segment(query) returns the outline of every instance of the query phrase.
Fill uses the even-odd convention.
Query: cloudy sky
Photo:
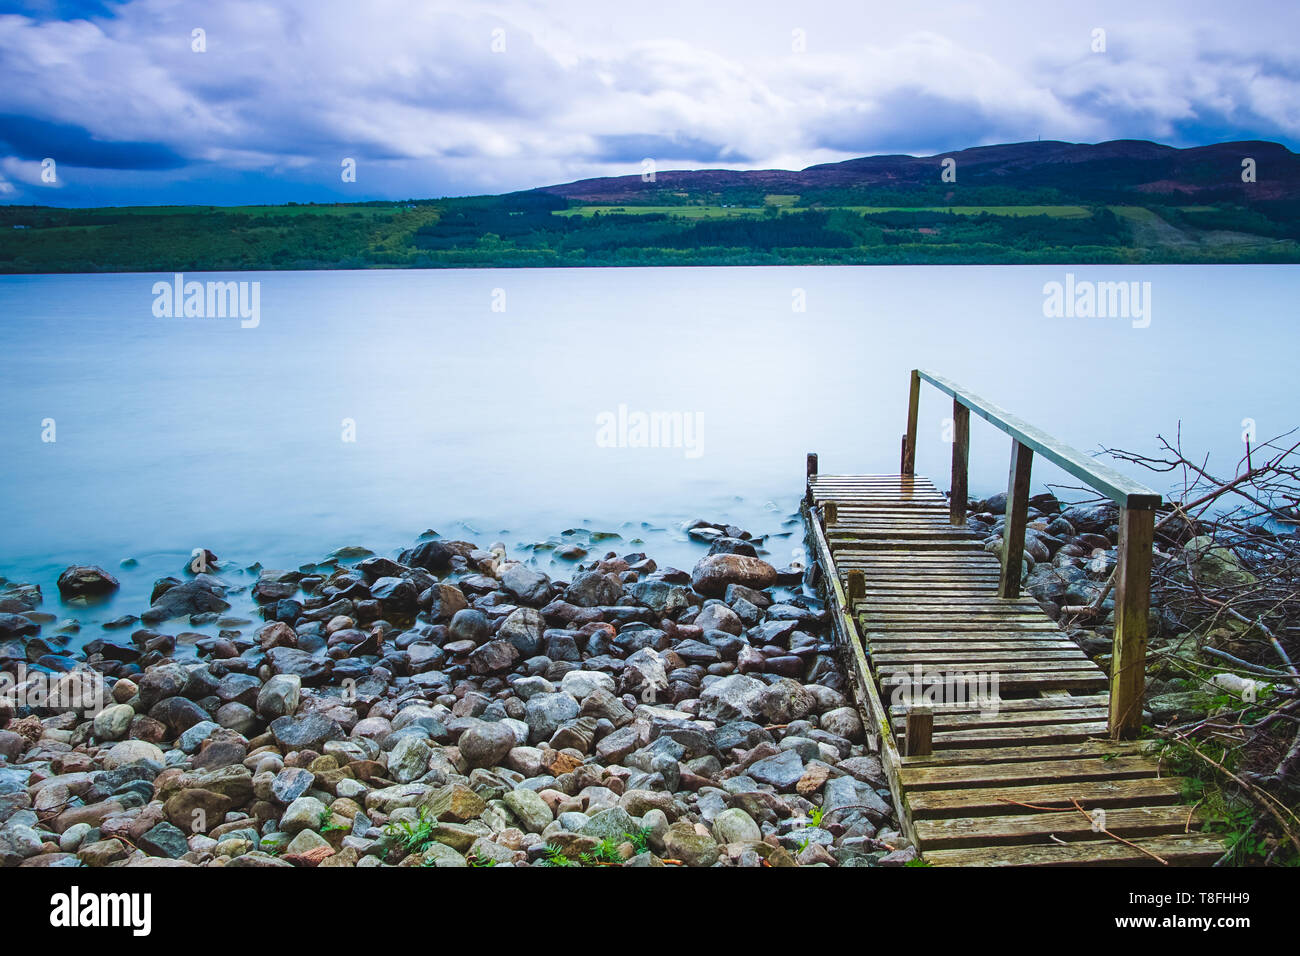
[[[1092,142],[1118,138],[1151,139],[1181,146],[1235,139],[1267,139],[1300,145],[1300,5],[1292,0],[1064,3],[945,0],[915,4],[770,0],[658,0],[650,4],[563,0],[443,3],[438,0],[87,0],[0,0],[0,202],[76,205],[317,201],[420,197],[498,192],[594,176],[637,173],[648,156],[660,168],[794,168],[874,153],[930,154],[986,143],[1047,139]],[[356,182],[342,182],[342,163],[356,162]],[[54,182],[41,179],[46,157],[56,161]],[[1094,51],[1097,29],[1104,30],[1105,52]]]

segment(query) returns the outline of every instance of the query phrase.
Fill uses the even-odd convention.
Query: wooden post
[[[850,569],[847,575],[847,597],[851,610],[854,602],[864,598],[866,589],[865,574],[862,569]]]
[[[806,461],[806,493],[805,497],[807,504],[811,506],[814,502],[813,487],[812,489],[813,479],[818,475],[818,457],[817,453],[808,453]]]
[[[829,530],[837,521],[837,506],[835,501],[825,501],[821,504],[824,525]]]
[[[920,387],[921,382],[919,372],[915,369],[910,372],[910,383],[908,409],[907,428],[903,441],[900,470],[902,475],[915,475],[915,457],[918,422]]]
[[[1118,557],[1116,572],[1113,649],[1110,680],[1110,705],[1108,727],[1112,739],[1133,739],[1140,732],[1143,706],[1154,523],[1154,511],[1125,508],[1120,509]]]
[[[954,425],[952,459],[952,472],[950,488],[950,524],[954,526],[965,526],[968,488],[969,433],[970,410],[958,400],[953,400],[953,419]]]
[[[1013,439],[1012,445],[1003,536],[1002,568],[998,595],[1003,598],[1017,598],[1020,592],[1022,565],[1033,453],[1030,448]]]
[[[913,705],[908,708],[905,715],[904,756],[928,756],[932,751],[933,711],[929,705]]]

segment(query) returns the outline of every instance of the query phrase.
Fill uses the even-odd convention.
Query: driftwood
[[[1172,656],[1165,659],[1202,680],[1215,671],[1247,675],[1271,688],[1260,700],[1244,700],[1230,711],[1165,729],[1164,733],[1209,767],[1240,796],[1252,801],[1266,813],[1252,827],[1252,833],[1271,818],[1276,836],[1300,852],[1300,820],[1290,808],[1300,797],[1300,658],[1300,444],[1293,431],[1259,444],[1248,442],[1232,476],[1213,473],[1205,459],[1194,460],[1182,451],[1180,436],[1171,442],[1159,437],[1162,451],[1158,457],[1105,448],[1112,457],[1180,479],[1156,523],[1157,548],[1152,573],[1152,608],[1157,609],[1173,630],[1197,636],[1200,653],[1214,665],[1199,674],[1193,663]],[[1087,605],[1062,607],[1062,615],[1097,617],[1112,585],[1109,581],[1099,596]],[[1280,749],[1284,755],[1266,773],[1242,768],[1270,757]],[[1219,630],[1229,636],[1228,648],[1213,646],[1206,638]],[[1222,760],[1204,752],[1208,741],[1223,749]],[[1195,536],[1196,547],[1184,547]]]

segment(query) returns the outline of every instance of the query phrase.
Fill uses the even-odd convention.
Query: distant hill
[[[1277,143],[1250,141],[1180,149],[1145,141],[1122,140],[1090,145],[1048,141],[977,147],[933,156],[871,156],[799,170],[679,170],[586,180],[501,195],[431,200],[222,208],[206,207],[64,209],[32,206],[0,205],[0,273],[131,271],[142,272],[381,268],[841,264],[1300,263],[1300,157]],[[1242,181],[1244,158],[1254,160],[1255,182]],[[940,177],[946,159],[955,161],[955,182]]]
[[[1300,156],[1280,144],[1263,141],[1241,141],[1181,149],[1143,140],[1117,140],[1095,144],[1042,141],[976,147],[929,156],[881,155],[811,166],[802,170],[673,170],[657,172],[653,182],[643,181],[640,175],[598,178],[544,187],[536,191],[593,204],[661,201],[676,192],[702,193],[760,189],[767,193],[803,194],[834,190],[846,191],[910,187],[932,187],[940,183],[940,162],[948,157],[956,161],[956,183],[949,188],[954,200],[965,187],[1001,187],[1023,190],[1048,188],[1059,192],[1062,198],[1091,201],[1160,196],[1219,202],[1300,199]],[[1242,182],[1242,159],[1249,157],[1256,161],[1256,183]]]

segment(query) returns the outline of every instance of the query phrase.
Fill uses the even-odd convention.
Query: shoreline
[[[0,863],[63,866],[692,865],[903,865],[914,855],[896,829],[887,786],[831,643],[819,599],[802,584],[802,568],[768,565],[743,529],[697,522],[691,533],[711,545],[691,572],[661,567],[641,552],[580,555],[570,580],[561,581],[505,556],[505,547],[426,538],[394,560],[372,554],[326,575],[263,569],[250,589],[266,620],[257,628],[194,641],[194,660],[179,657],[174,632],[183,614],[223,616],[229,609],[216,555],[204,554],[195,573],[160,582],[138,628],[89,641],[82,670],[106,705],[93,714],[39,708],[7,711],[0,742]],[[84,566],[64,572],[63,590],[85,594],[112,590],[112,575]],[[45,677],[36,672],[10,692],[20,699]],[[34,596],[11,584],[0,600]]]

